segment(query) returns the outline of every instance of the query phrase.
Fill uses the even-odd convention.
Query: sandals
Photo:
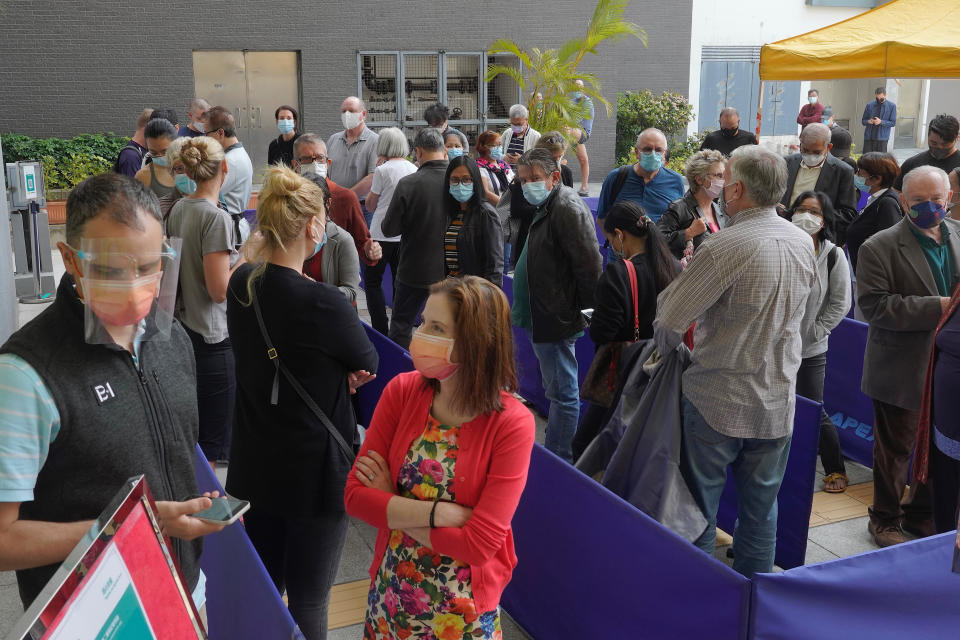
[[[589,191],[584,189],[582,189],[578,191],[578,195],[582,197],[589,197]]]
[[[835,472],[828,475],[824,478],[824,487],[823,491],[827,493],[841,493],[845,492],[849,482],[848,478],[844,473]],[[833,483],[839,483],[839,488],[831,488],[829,485]]]

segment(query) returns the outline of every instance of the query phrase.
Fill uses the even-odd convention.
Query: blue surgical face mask
[[[869,190],[866,184],[867,179],[859,175],[854,175],[854,184],[857,189],[862,192],[865,192]]]
[[[655,152],[640,153],[639,163],[640,161],[641,168],[648,172],[653,172],[658,170],[663,167],[664,163],[663,153]]]
[[[281,119],[277,121],[278,130],[283,134],[288,134],[293,132],[295,128],[294,121],[291,119]]]
[[[583,95],[584,94],[580,91],[575,91],[571,93],[571,97],[576,100],[576,99],[580,99]]]
[[[450,148],[446,150],[448,159],[452,160],[463,155],[463,150],[460,148]]]
[[[535,206],[538,206],[544,202],[549,197],[550,191],[546,187],[545,181],[538,181],[536,182],[530,182],[522,185],[522,191],[525,199],[531,204]]]
[[[196,191],[197,185],[195,181],[191,179],[185,174],[177,174],[174,179],[176,188],[182,193],[186,195],[191,195]]]
[[[467,184],[460,183],[462,184],[454,184],[449,186],[449,192],[454,199],[461,203],[465,203],[472,198],[474,191],[474,187],[473,183]]]
[[[166,155],[154,156],[151,155],[152,159],[152,163],[160,167],[164,167],[168,166],[168,163],[165,156]]]
[[[321,250],[325,244],[327,239],[327,235],[324,229],[321,241],[317,242],[315,249],[308,259],[310,259],[317,255]]]
[[[497,146],[490,149],[490,155],[493,160],[499,161],[503,159],[503,151],[501,147]]]

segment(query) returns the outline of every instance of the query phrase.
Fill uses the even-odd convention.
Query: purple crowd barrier
[[[533,637],[555,640],[593,638],[745,638],[749,601],[749,581],[673,533],[538,445],[534,448],[527,484],[512,523],[519,562],[501,601],[505,609]]]
[[[754,577],[750,621],[750,638],[757,640],[790,640],[825,635],[841,638],[870,638],[874,640],[891,640],[905,638],[929,639],[957,637],[960,626],[960,575],[950,572],[956,537],[955,533],[947,533],[879,550],[774,574],[759,574]]]
[[[404,349],[365,323],[363,323],[368,336],[378,352],[379,362],[377,377],[357,390],[357,397],[359,409],[358,422],[363,425],[369,425],[378,401],[386,384],[398,374],[414,369],[409,353]]]
[[[873,427],[874,418],[872,400],[860,391],[863,372],[863,361],[867,338],[868,324],[845,317],[829,336],[824,388],[824,408],[837,427],[842,453],[847,457],[865,466],[872,467]]]
[[[793,435],[786,470],[778,495],[778,519],[775,564],[784,569],[803,566],[805,558],[809,525],[814,491],[816,460],[818,452],[821,404],[797,395]],[[737,514],[737,496],[732,473],[728,471],[727,483],[721,498],[717,521],[721,528],[732,534]]]
[[[391,267],[388,266],[384,271],[381,286],[384,295],[386,306],[392,308],[393,302],[393,283],[394,275]],[[364,265],[361,265],[360,282],[360,286],[365,289],[365,272]]]
[[[251,230],[255,228],[257,219],[257,209],[248,209],[243,212],[244,217],[250,226]]]
[[[206,604],[209,639],[224,640],[239,638],[281,638],[302,639],[303,635],[292,618],[241,524],[235,523],[219,532],[205,537],[201,563],[201,567],[206,577]],[[193,464],[200,492],[224,491],[198,446]]]

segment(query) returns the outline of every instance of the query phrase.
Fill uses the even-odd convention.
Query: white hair
[[[520,118],[527,119],[529,116],[529,111],[524,105],[520,104],[515,104],[510,107],[509,112],[509,119]]]
[[[829,144],[832,137],[832,133],[829,127],[822,123],[810,123],[805,126],[801,132],[800,137],[801,141],[808,141],[813,142],[820,141],[825,144]]]
[[[762,147],[755,145],[745,145],[734,150],[730,157],[729,166],[732,182],[741,182],[748,196],[758,206],[772,206],[779,202],[786,190],[788,170],[785,160],[780,156]]]
[[[405,136],[401,130],[395,127],[389,127],[380,129],[377,149],[377,154],[383,156],[389,159],[405,157],[410,153],[409,144]]]
[[[905,196],[910,190],[910,184],[916,180],[928,176],[935,176],[942,180],[945,193],[950,191],[950,183],[948,174],[943,170],[938,167],[927,165],[922,165],[908,172],[904,177],[902,185],[902,192]]]

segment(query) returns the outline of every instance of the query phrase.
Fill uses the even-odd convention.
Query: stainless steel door
[[[274,117],[274,110],[284,103],[300,109],[300,80],[298,52],[238,51],[194,51],[195,95],[203,97],[212,105],[224,106],[233,112],[238,137],[251,157],[254,169],[254,185],[260,184],[266,165],[269,142],[279,135]]]
[[[267,154],[269,143],[279,135],[274,116],[277,107],[284,104],[296,107],[301,114],[300,99],[298,54],[294,52],[249,51],[245,53],[248,103],[247,136],[243,142],[253,163],[256,183],[261,182],[258,175],[267,167]]]

